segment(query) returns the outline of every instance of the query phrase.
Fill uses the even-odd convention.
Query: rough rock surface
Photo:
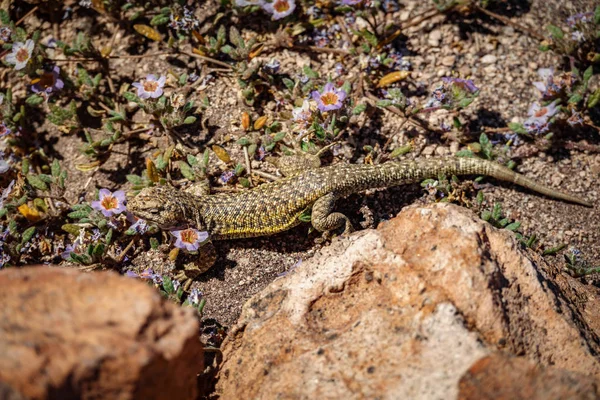
[[[224,344],[224,359],[216,391],[224,398],[276,398],[284,394],[286,398],[374,398],[449,399],[458,397],[459,380],[475,362],[498,350],[521,356],[537,364],[600,377],[598,333],[563,297],[552,281],[546,279],[539,266],[524,255],[510,232],[497,230],[476,217],[468,210],[452,205],[437,205],[406,208],[394,219],[373,230],[364,231],[336,242],[286,276],[278,280],[246,303],[239,321]]]
[[[600,398],[600,387],[597,380],[585,375],[552,367],[543,368],[520,357],[507,357],[497,353],[481,359],[473,365],[460,381],[459,386],[459,400],[557,400],[561,399],[578,400],[591,400]]]
[[[31,399],[60,398],[154,399],[161,398],[191,399],[197,396],[196,376],[203,368],[202,346],[199,340],[199,324],[191,309],[184,309],[162,299],[157,292],[143,283],[111,273],[83,273],[68,269],[40,266],[0,271],[0,355],[0,382]]]

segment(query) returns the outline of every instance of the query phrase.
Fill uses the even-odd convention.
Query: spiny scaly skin
[[[285,231],[300,223],[299,216],[312,205],[312,223],[319,230],[335,229],[346,223],[347,232],[351,227],[346,217],[341,214],[331,212],[335,199],[371,188],[382,188],[418,182],[428,178],[437,178],[440,174],[451,175],[484,175],[517,184],[547,196],[591,207],[588,203],[576,197],[553,190],[496,163],[480,159],[448,157],[410,161],[390,162],[380,165],[362,165],[340,164],[307,170],[293,176],[259,186],[253,189],[233,194],[221,194],[197,196],[168,187],[147,188],[129,202],[128,209],[139,217],[164,227],[191,225],[209,232],[213,240],[261,236]]]

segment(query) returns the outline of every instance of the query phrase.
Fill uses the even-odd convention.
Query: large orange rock
[[[216,391],[224,398],[367,399],[452,399],[458,396],[460,378],[479,360],[499,350],[522,356],[537,365],[550,365],[600,378],[598,335],[541,273],[543,260],[531,261],[520,248],[511,232],[495,229],[465,209],[451,205],[438,204],[424,207],[415,206],[404,209],[396,218],[380,226],[378,230],[367,230],[335,242],[245,303],[240,319],[223,346],[224,359]]]
[[[0,382],[31,399],[99,398],[122,399],[194,399],[197,395],[197,374],[203,370],[203,349],[199,339],[199,323],[192,310],[180,307],[163,299],[154,289],[143,283],[110,272],[94,273],[81,273],[71,269],[40,266],[36,267],[6,269],[0,272],[0,367]]]
[[[592,400],[600,398],[600,386],[598,380],[582,374],[553,367],[541,367],[521,357],[508,357],[499,353],[495,353],[477,361],[459,381],[459,400],[466,400]]]

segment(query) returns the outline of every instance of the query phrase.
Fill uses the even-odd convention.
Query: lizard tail
[[[531,179],[497,163],[485,160],[473,158],[456,158],[458,166],[456,165],[458,171],[468,171],[473,170],[473,172],[465,172],[470,173],[486,175],[504,181],[510,182],[547,196],[557,199],[582,205],[588,207],[593,207],[592,204],[578,197],[557,191],[547,186],[537,183]]]

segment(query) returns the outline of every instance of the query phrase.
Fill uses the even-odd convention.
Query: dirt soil
[[[561,65],[560,56],[539,52],[537,41],[521,31],[480,13],[466,18],[439,16],[406,30],[398,41],[412,67],[409,89],[421,94],[419,101],[425,101],[428,92],[440,84],[440,77],[456,75],[472,78],[482,93],[461,118],[467,120],[475,138],[484,127],[501,128],[513,121],[522,122],[532,101],[539,96],[531,82],[538,80],[537,69]],[[600,154],[556,145],[543,152],[527,143],[509,150],[518,162],[517,170],[541,183],[584,198],[597,206],[591,209],[549,199],[517,187],[490,180],[480,184],[485,195],[484,209],[499,201],[506,215],[522,223],[521,231],[526,237],[535,233],[544,249],[564,243],[580,250],[591,264],[600,265],[600,193],[597,185],[600,174]],[[235,322],[245,301],[270,283],[313,255],[323,244],[317,243],[318,236],[306,224],[285,233],[265,238],[217,242],[218,260],[215,266],[192,285],[201,290],[206,300],[205,318],[229,327]],[[136,81],[150,73],[195,72],[201,77],[194,89],[197,99],[208,98],[211,106],[202,114],[202,122],[181,135],[200,155],[208,144],[222,144],[238,162],[243,163],[243,155],[235,141],[244,134],[240,126],[242,112],[247,111],[255,119],[262,114],[274,119],[279,115],[273,100],[261,110],[250,109],[240,100],[239,87],[232,76],[212,69],[197,58],[158,56],[148,58],[111,60],[114,81]],[[65,135],[48,123],[39,127],[44,139],[43,146],[48,154],[58,157],[69,172],[67,199],[74,203],[82,196],[91,201],[97,188],[130,189],[126,174],[140,174],[146,166],[144,160],[166,146],[167,138],[157,137],[158,148],[145,140],[131,140],[116,146],[110,159],[95,173],[80,172],[74,166],[86,162],[80,151],[83,137]],[[389,112],[378,111],[370,123],[358,117],[338,156],[325,157],[324,163],[364,162],[366,144],[389,150],[411,143],[414,150],[404,157],[410,158],[449,154],[463,147],[456,140],[404,124],[402,118]],[[418,185],[402,187],[353,195],[337,205],[359,229],[374,227],[395,215],[407,204],[431,202],[432,198]],[[512,20],[537,32],[540,27],[584,9],[591,9],[594,0],[584,3],[536,0],[531,2],[507,2],[499,11]],[[281,72],[296,76],[302,66],[309,65],[323,76],[333,72],[341,56],[333,53],[292,51],[285,49],[260,55],[266,61],[275,58],[281,63]],[[94,40],[109,42],[115,26],[91,10],[61,24],[57,32],[61,40],[69,40],[77,31],[90,29]],[[147,251],[147,244],[130,254],[131,264],[124,268],[167,270],[169,265],[160,251]],[[162,51],[155,42],[144,47],[130,35],[122,37],[118,34],[112,54],[150,53]],[[258,32],[264,40],[272,37],[278,25],[263,22],[265,16],[258,14],[238,25]],[[429,7],[429,3],[405,0],[393,17],[403,22]],[[570,141],[595,145],[600,144],[599,133],[589,129]],[[426,116],[433,127],[443,121],[451,123],[451,116],[442,112]],[[215,182],[225,165],[211,154],[211,173]],[[356,80],[359,66],[347,62],[342,79]],[[564,269],[563,255],[546,257],[558,274]],[[202,6],[209,21],[218,1],[209,0]],[[253,168],[273,172],[273,167],[264,161],[253,161]],[[584,284],[597,285],[598,280],[591,276],[582,279]],[[25,90],[23,83],[14,83],[15,93]],[[75,63],[65,63],[61,67],[71,71]],[[51,28],[48,22],[38,21],[42,27]],[[29,22],[34,27],[37,19],[34,15]],[[597,75],[590,85],[598,87]],[[291,105],[285,104],[283,109],[290,113]],[[204,79],[210,72],[214,79]]]

